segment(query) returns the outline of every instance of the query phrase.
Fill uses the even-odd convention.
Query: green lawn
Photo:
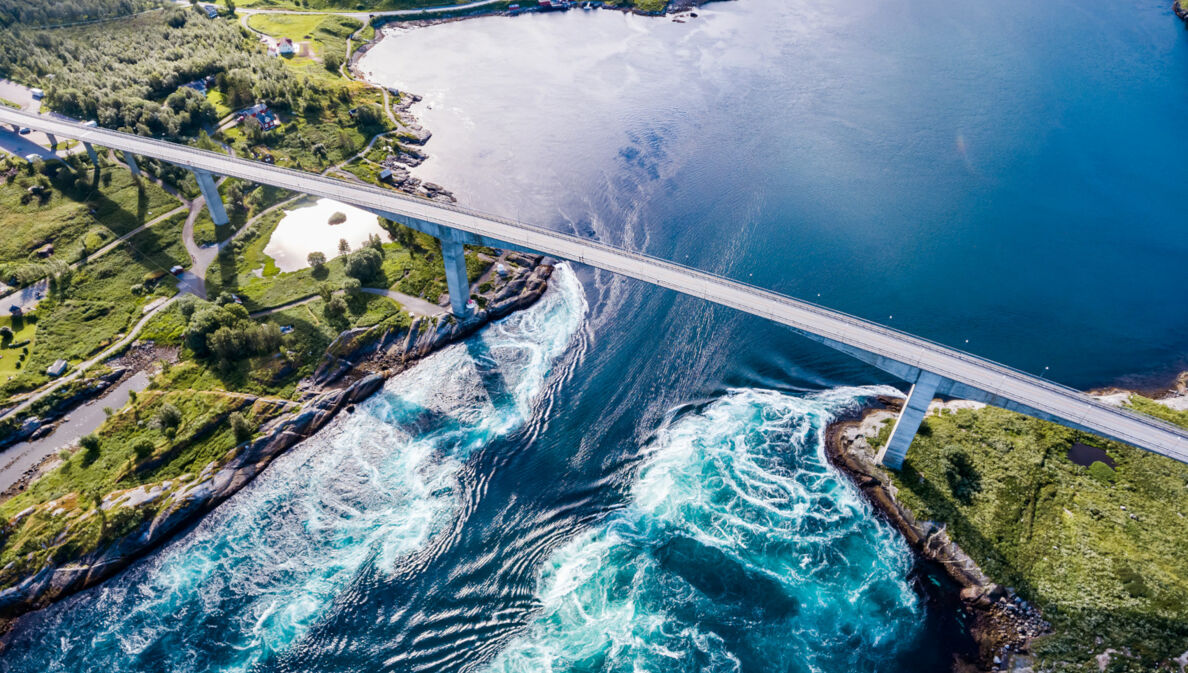
[[[30,175],[24,168],[14,168],[11,161],[0,160],[0,175],[8,172],[11,177],[0,186],[0,229],[6,233],[0,237],[0,265],[15,267],[42,260],[34,252],[47,244],[53,244],[54,252],[50,258],[70,263],[78,260],[85,247],[91,251],[181,204],[155,184],[145,181],[137,182],[127,170],[112,168],[103,168],[98,188],[90,186],[90,169],[83,171],[86,187],[76,187],[75,173],[61,166],[52,178],[42,175]],[[30,198],[29,188],[48,185],[47,198]]]
[[[23,361],[23,351],[35,349],[35,322],[21,318],[15,319],[8,315],[0,317],[0,326],[6,326],[13,330],[15,336],[8,346],[0,348],[0,382],[4,382],[22,373],[24,366]]]
[[[995,408],[930,415],[913,443],[903,470],[893,476],[900,500],[922,520],[944,522],[951,536],[995,582],[1016,588],[1023,597],[1039,606],[1056,631],[1039,642],[1037,651],[1051,670],[1096,671],[1095,655],[1109,648],[1132,653],[1113,670],[1154,670],[1157,663],[1188,650],[1188,524],[1188,465],[1085,433]],[[1088,468],[1076,465],[1065,456],[1074,441],[1103,448],[1117,465],[1112,470],[1103,462]],[[1188,415],[1135,396],[1134,407],[1188,427]]]

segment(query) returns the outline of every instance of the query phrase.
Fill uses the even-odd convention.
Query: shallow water
[[[377,216],[362,209],[322,197],[315,204],[288,210],[278,224],[264,249],[264,253],[274,259],[277,267],[283,272],[293,271],[308,267],[308,255],[313,252],[322,252],[328,260],[340,255],[340,241],[346,240],[350,250],[356,250],[366,245],[369,236],[376,235],[387,241],[385,230],[379,225]],[[329,220],[336,212],[346,215],[346,220],[336,225],[329,224]]]

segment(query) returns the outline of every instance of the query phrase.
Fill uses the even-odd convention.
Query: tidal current
[[[23,620],[0,658],[0,671],[944,671],[967,641],[935,578],[822,457],[823,428],[871,395],[892,393],[887,377],[761,320],[577,267],[561,266],[543,300],[390,381],[381,393],[287,454],[198,525],[114,579]],[[1163,380],[1188,363],[1187,236],[1179,186],[1188,170],[1188,139],[1173,130],[1188,117],[1188,37],[1163,1],[966,4],[925,0],[840,5],[770,0],[707,5],[686,23],[600,12],[486,18],[394,33],[360,63],[375,81],[426,96],[415,110],[434,133],[420,176],[453,189],[470,206],[633,247],[878,320],[1081,387]]]

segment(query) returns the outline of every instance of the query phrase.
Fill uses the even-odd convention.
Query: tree
[[[236,5],[234,0],[226,0],[227,13],[231,16],[236,16]]]
[[[227,326],[222,326],[207,336],[207,345],[210,352],[224,364],[228,364],[244,356],[247,352],[245,334],[240,330]]]
[[[333,287],[328,283],[322,283],[318,289],[319,296],[323,301],[328,303],[331,299],[333,295]]]
[[[0,326],[0,344],[6,347],[14,340],[14,333],[10,326],[4,325],[6,326]]]
[[[344,238],[339,240],[338,248],[339,254],[342,255],[346,254],[350,252],[350,245],[348,241]]]
[[[371,247],[366,247],[348,256],[346,263],[346,274],[365,282],[374,279],[382,273],[383,257],[381,252]]]
[[[326,255],[319,251],[313,251],[307,256],[307,260],[310,266],[316,269],[320,269],[326,262]]]
[[[346,295],[350,298],[356,298],[361,295],[362,285],[360,281],[356,278],[347,278],[344,282],[342,287]]]
[[[379,235],[373,233],[368,236],[367,246],[371,247],[378,251],[382,254],[383,250],[383,243]]]
[[[324,308],[324,312],[328,317],[335,318],[339,318],[345,315],[348,307],[342,297],[338,296],[333,296],[326,304]]]
[[[379,126],[382,122],[382,113],[378,107],[370,104],[365,104],[357,108],[355,119],[357,125],[366,127]]]

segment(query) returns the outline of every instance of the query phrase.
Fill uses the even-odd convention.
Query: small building
[[[31,88],[30,91],[32,98],[38,100],[44,97],[44,91],[39,88]]]
[[[218,14],[218,9],[213,5],[209,4],[204,6],[205,12],[209,19],[217,18]]]
[[[282,56],[293,56],[296,52],[295,46],[293,42],[290,38],[283,38],[278,44],[278,53]]]
[[[66,371],[69,365],[67,361],[63,359],[58,359],[49,366],[46,370],[46,374],[52,377],[59,377]]]
[[[393,174],[391,169],[385,168],[379,173],[379,179],[386,182],[391,180]]]
[[[292,333],[294,329],[292,325],[285,325],[279,327],[280,333],[284,335],[284,334],[288,334]]]

